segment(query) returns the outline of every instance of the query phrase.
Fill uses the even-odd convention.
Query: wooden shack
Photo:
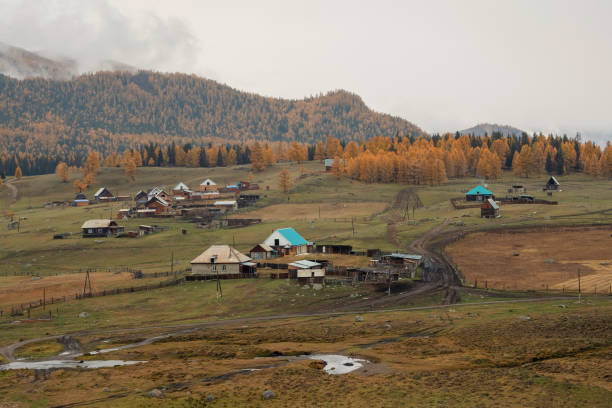
[[[81,226],[83,238],[92,237],[109,237],[114,234],[124,231],[124,227],[118,225],[115,221],[107,219],[93,219],[85,222]]]
[[[481,217],[484,218],[496,218],[500,216],[499,213],[499,205],[492,199],[487,199],[486,201],[481,204]]]
[[[553,176],[551,176],[547,182],[543,190],[546,191],[559,191],[560,189],[560,184],[557,179]]]

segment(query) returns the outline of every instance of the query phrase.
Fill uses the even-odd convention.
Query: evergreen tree
[[[547,153],[545,168],[548,173],[553,173],[551,172],[555,171],[556,167],[553,162],[552,157],[550,152]]]
[[[560,175],[564,174],[565,163],[562,149],[558,149],[555,158],[555,165],[557,173]]]

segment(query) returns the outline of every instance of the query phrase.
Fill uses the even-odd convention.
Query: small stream
[[[145,363],[147,361],[135,361],[113,360],[49,360],[45,361],[39,361],[35,362],[31,361],[19,361],[11,362],[6,364],[0,365],[0,370],[25,369],[44,370],[51,369],[74,368],[85,368],[90,369],[112,367]]]

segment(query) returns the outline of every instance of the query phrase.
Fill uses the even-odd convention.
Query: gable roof
[[[170,204],[166,201],[160,197],[156,196],[149,198],[145,205],[147,205],[151,204],[157,201],[165,207],[169,206]]]
[[[492,195],[492,192],[485,188],[485,187],[478,185],[467,192],[466,195]]]
[[[292,246],[302,245],[306,245],[309,243],[298,233],[292,228],[281,228],[283,229],[278,229],[277,232],[281,234],[284,238],[288,240]]]
[[[266,252],[272,252],[273,250],[274,249],[269,246],[264,244],[257,244],[252,248],[250,252],[252,252],[258,248],[258,247],[265,251]]]
[[[487,202],[491,205],[493,209],[499,209],[499,205],[492,199],[488,198],[490,199],[487,199]]]
[[[549,184],[560,185],[560,184],[554,176],[551,176],[547,184]]]
[[[403,259],[413,260],[417,261],[422,259],[422,255],[414,254],[397,253],[393,253],[389,255],[385,255],[384,257],[398,258]]]
[[[189,190],[188,186],[184,183],[182,182],[180,182],[174,186],[173,189],[174,190]]]
[[[209,178],[205,180],[199,185],[209,185],[216,186],[216,183],[210,179]]]
[[[234,248],[228,245],[212,245],[207,250],[191,261],[191,264],[210,264],[211,258],[215,257],[215,263],[239,263],[248,262],[251,258],[241,253]]]
[[[94,197],[98,197],[100,195],[104,192],[111,194],[109,190],[104,187],[103,187],[98,190],[97,191],[94,195]]]

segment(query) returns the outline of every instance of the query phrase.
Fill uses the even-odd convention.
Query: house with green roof
[[[309,242],[304,239],[299,233],[292,228],[281,228],[274,231],[263,243],[265,245],[274,249],[277,254],[281,256],[286,255],[296,255],[309,252],[308,251]]]
[[[469,190],[466,194],[466,201],[484,201],[491,198],[494,198],[493,193],[484,187],[479,185]]]

